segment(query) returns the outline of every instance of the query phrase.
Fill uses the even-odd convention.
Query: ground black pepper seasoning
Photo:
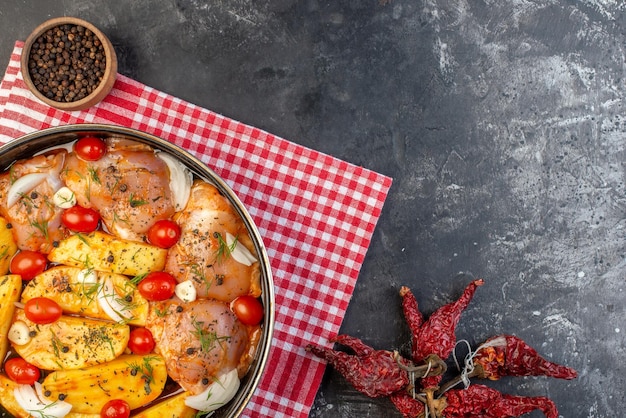
[[[80,100],[86,97],[96,89],[104,76],[106,65],[106,54],[101,40],[89,29],[79,25],[65,24],[49,29],[36,39],[30,50],[28,65],[28,70],[33,83],[37,90],[47,98],[59,102],[72,102]]]

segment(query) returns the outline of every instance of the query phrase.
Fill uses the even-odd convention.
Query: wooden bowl
[[[52,107],[67,111],[84,110],[98,103],[109,93],[113,86],[117,73],[117,58],[113,47],[110,41],[100,30],[90,23],[79,18],[67,17],[61,17],[48,20],[37,27],[29,36],[26,40],[23,49],[21,57],[21,70],[24,81],[28,88],[38,99]],[[31,48],[38,38],[44,34],[49,30],[66,24],[73,26],[81,26],[91,31],[98,39],[103,47],[106,64],[103,75],[95,88],[86,96],[79,99],[66,99],[66,101],[59,101],[49,98],[38,90],[32,78],[29,67],[31,55]],[[41,61],[47,65],[52,61]]]

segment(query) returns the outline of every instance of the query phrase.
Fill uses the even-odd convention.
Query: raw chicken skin
[[[103,221],[109,231],[120,238],[139,241],[143,240],[145,233],[157,220],[170,218],[175,213],[169,181],[169,170],[166,164],[156,156],[151,147],[133,141],[109,139],[106,155],[96,161],[84,161],[73,152],[69,154],[62,177],[66,184],[76,195],[79,205],[96,209],[100,214]]]
[[[181,236],[177,244],[169,250],[165,270],[174,276],[179,283],[188,280],[193,282],[199,297],[209,297],[225,302],[230,302],[238,296],[249,294],[257,297],[261,294],[259,262],[255,262],[248,266],[237,261],[230,255],[230,249],[225,241],[227,232],[236,238],[238,245],[243,245],[254,255],[254,248],[243,222],[230,203],[213,185],[197,179],[192,186],[189,200],[184,210],[174,216],[174,220],[181,226]]]
[[[66,236],[68,232],[61,224],[61,215],[63,210],[52,203],[54,193],[62,186],[60,176],[67,153],[64,149],[42,155],[39,155],[26,160],[15,161],[11,168],[0,175],[0,212],[12,226],[12,231],[19,249],[24,250],[38,251],[46,254],[50,252],[55,244]],[[48,178],[36,187],[24,195],[11,207],[7,209],[7,196],[12,184],[18,179],[30,173],[48,173]]]
[[[155,352],[164,357],[169,376],[183,388],[193,394],[201,393],[221,373],[237,368],[241,377],[248,369],[251,357],[247,355],[250,345],[255,343],[248,333],[254,331],[254,327],[249,328],[240,323],[226,304],[215,300],[199,299],[193,302],[183,304],[175,300],[160,302],[152,302],[146,325],[152,333],[156,343]]]

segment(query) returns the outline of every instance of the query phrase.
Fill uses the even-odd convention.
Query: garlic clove
[[[53,196],[53,203],[58,207],[63,209],[67,209],[72,207],[76,205],[77,203],[76,195],[72,190],[65,186],[62,186]]]
[[[197,291],[192,281],[191,280],[187,280],[176,285],[175,290],[175,295],[179,298],[184,302],[192,302],[196,300],[197,296]]]
[[[13,343],[19,346],[27,344],[31,339],[30,334],[30,330],[27,324],[23,321],[15,321],[11,326],[7,335],[8,339]]]

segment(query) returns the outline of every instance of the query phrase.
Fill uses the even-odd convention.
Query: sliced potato
[[[45,379],[43,383],[43,393],[50,393],[47,399],[54,400],[63,395],[65,401],[73,405],[72,412],[87,414],[99,413],[104,404],[110,399],[121,399],[127,401],[131,409],[138,408],[147,404],[157,398],[163,390],[167,379],[167,373],[165,363],[162,357],[153,354],[148,356],[134,355],[124,355],[107,363],[76,370],[62,370],[51,373]]]
[[[8,223],[4,218],[0,217],[0,275],[6,275],[9,271],[9,267],[12,256],[16,253],[18,249],[11,230],[7,227]]]
[[[149,307],[147,300],[140,294],[135,285],[131,283],[126,276],[114,273],[90,271],[89,273],[96,274],[96,282],[85,281],[81,276],[87,271],[78,267],[62,266],[56,266],[30,280],[22,293],[21,302],[25,303],[29,300],[36,297],[46,297],[54,300],[60,305],[64,312],[89,317],[109,320],[113,319],[102,308],[98,300],[98,294],[102,291],[104,282],[110,280],[113,285],[112,289],[116,293],[113,297],[125,322],[130,324],[144,326]]]
[[[18,403],[14,396],[14,390],[18,385],[17,383],[10,379],[5,375],[0,373],[0,403],[8,413],[17,418],[23,418],[30,417],[30,414],[25,411]]]
[[[63,316],[58,320],[50,324],[39,325],[32,322],[26,317],[23,309],[16,309],[13,319],[17,321],[24,321],[33,335],[29,342],[23,345],[13,344],[13,350],[30,363],[44,370],[76,369],[106,362],[114,359],[121,355],[127,347],[130,331],[129,327],[125,325],[93,319],[70,316]]]
[[[11,326],[11,319],[14,315],[15,307],[14,303],[19,300],[22,284],[21,276],[16,275],[7,275],[3,276],[0,276],[0,361],[5,357],[9,344],[8,337],[8,333]]]
[[[160,271],[164,268],[167,254],[167,250],[144,243],[120,239],[100,231],[96,231],[89,234],[75,234],[60,242],[58,246],[52,250],[48,256],[50,261],[65,265],[111,272],[131,276],[135,276],[155,271]]]
[[[191,418],[196,415],[197,411],[185,405],[185,399],[189,394],[186,392],[182,392],[146,409],[138,414],[132,415],[133,418]]]

